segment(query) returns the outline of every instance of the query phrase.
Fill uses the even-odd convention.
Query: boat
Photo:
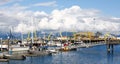
[[[57,48],[57,46],[50,46],[47,48],[47,52],[48,51],[52,53],[57,53],[59,51],[55,48]]]
[[[41,51],[33,50],[29,50],[28,53],[29,54],[25,56],[40,56],[49,55],[53,54],[50,52],[45,50]]]
[[[25,60],[27,58],[23,55],[15,55],[5,54],[4,53],[3,58],[13,60]]]
[[[4,44],[0,44],[0,47],[2,51],[7,51],[8,47],[8,45]]]
[[[0,62],[6,62],[10,60],[4,58],[3,55],[3,53],[0,53]]]
[[[59,51],[76,51],[77,49],[77,47],[75,46],[69,45],[71,46],[65,46],[59,49]]]
[[[8,62],[10,60],[8,59],[0,59],[0,62]]]
[[[29,49],[29,47],[27,46],[23,47],[22,45],[22,47],[19,45],[13,45],[9,48],[14,52],[15,51],[28,51]]]

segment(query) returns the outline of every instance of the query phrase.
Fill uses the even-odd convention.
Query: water
[[[76,51],[65,52],[61,52],[55,55],[51,56],[47,56],[33,57],[27,57],[26,60],[11,60],[8,62],[0,62],[0,64],[119,64],[120,62],[120,45],[119,47],[118,45],[114,47],[114,53],[107,54],[106,50],[106,46],[97,46],[89,48],[81,48]]]

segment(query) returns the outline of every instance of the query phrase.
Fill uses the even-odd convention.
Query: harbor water
[[[104,45],[100,46],[98,46],[87,48],[81,48],[77,49],[77,51],[61,52],[60,52],[56,54],[45,56],[31,57],[27,57],[26,60],[11,60],[8,62],[0,62],[0,64],[119,64],[120,62],[120,45],[115,45],[114,48],[114,52],[112,53],[107,53],[106,46]]]

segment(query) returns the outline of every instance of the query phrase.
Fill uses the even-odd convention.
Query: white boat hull
[[[29,47],[13,47],[12,49],[13,53],[15,51],[25,51],[29,50]]]

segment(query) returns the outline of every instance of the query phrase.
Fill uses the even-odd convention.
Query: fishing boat
[[[6,62],[10,60],[4,58],[3,55],[3,53],[0,53],[0,62]]]
[[[30,53],[26,56],[42,56],[47,55],[51,55],[51,52],[43,50],[43,51],[30,50],[27,52]]]
[[[26,46],[14,45],[13,44],[10,48],[13,52],[16,51],[28,51],[30,49],[28,48],[30,47]]]
[[[58,50],[63,51],[73,51],[77,50],[77,47],[73,45],[66,43],[65,42],[64,46],[63,46]]]
[[[10,60],[6,59],[0,59],[0,62],[8,62]]]
[[[47,50],[48,51],[52,53],[58,53],[57,46],[49,46]]]
[[[15,55],[5,54],[2,56],[6,59],[15,60],[25,60],[27,58],[23,55]]]

